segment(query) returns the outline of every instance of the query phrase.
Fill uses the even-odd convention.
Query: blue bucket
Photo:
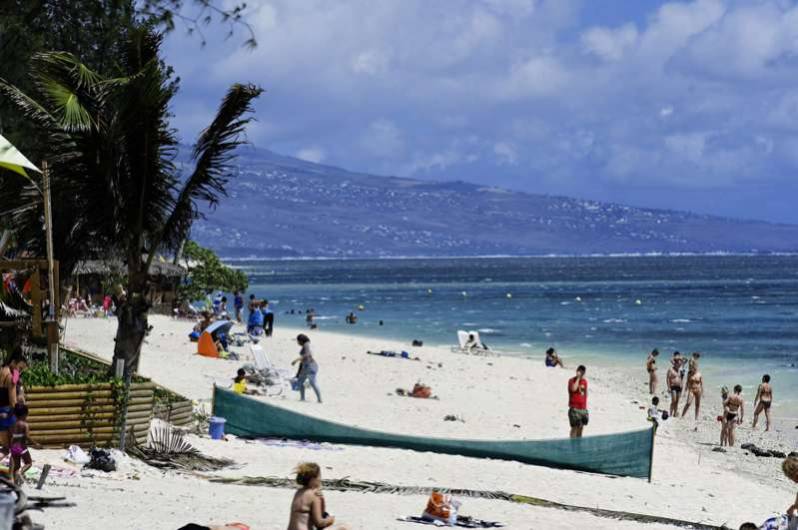
[[[209,433],[211,438],[215,440],[219,440],[224,438],[225,430],[225,425],[226,421],[224,418],[212,416],[209,421]]]

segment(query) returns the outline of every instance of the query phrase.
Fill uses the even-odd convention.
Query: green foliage
[[[234,269],[222,263],[218,256],[211,250],[200,246],[192,241],[187,241],[183,250],[183,256],[189,266],[185,282],[180,288],[180,295],[183,299],[193,301],[199,300],[212,292],[221,290],[226,292],[245,291],[248,286],[248,277],[244,272],[238,269]]]
[[[61,350],[60,374],[56,375],[51,372],[47,360],[40,360],[32,361],[29,367],[24,373],[22,381],[26,386],[55,386],[69,384],[103,384],[114,383],[121,384],[121,380],[108,375],[108,366],[102,363]],[[147,382],[147,378],[135,377],[133,382]]]

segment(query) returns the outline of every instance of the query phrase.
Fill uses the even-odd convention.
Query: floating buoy
[[[427,291],[428,294],[432,294],[432,290],[430,287]]]
[[[580,296],[576,296],[575,300],[578,302],[581,302],[582,300]]]
[[[642,301],[639,299],[638,298],[635,302],[636,305],[642,305]]]
[[[507,298],[510,299],[512,298],[512,293],[509,293],[509,291],[506,295]]]
[[[364,305],[360,304],[362,305],[358,305],[358,310],[362,311],[366,309],[365,308]]]
[[[467,293],[466,291],[462,291],[462,293],[461,293],[463,297],[467,297]]]

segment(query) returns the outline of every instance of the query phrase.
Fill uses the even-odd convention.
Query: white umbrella
[[[21,175],[27,177],[26,169],[41,173],[41,171],[21,153],[4,137],[0,134],[0,167],[4,167]]]

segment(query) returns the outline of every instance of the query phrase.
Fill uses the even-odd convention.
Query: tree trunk
[[[115,372],[118,359],[125,359],[125,376],[137,373],[142,345],[148,330],[148,313],[150,306],[146,298],[147,284],[147,276],[139,271],[132,272],[129,267],[129,279],[128,292],[124,294],[116,294],[115,301],[117,310],[118,326],[115,342],[113,363],[111,367],[111,373]]]

